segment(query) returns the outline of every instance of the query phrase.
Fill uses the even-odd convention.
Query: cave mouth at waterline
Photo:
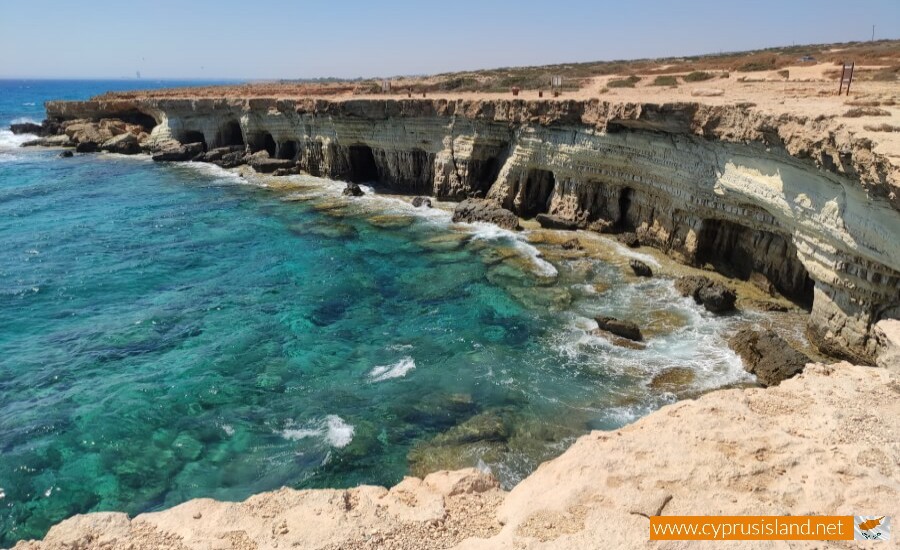
[[[180,141],[185,144],[196,143],[203,143],[203,150],[206,151],[208,146],[206,142],[204,134],[202,132],[194,130],[187,130],[182,133],[182,137]]]
[[[349,168],[348,181],[355,183],[370,183],[379,181],[379,174],[373,151],[370,147],[363,145],[356,145],[348,147],[348,158]]]
[[[240,125],[237,121],[230,121],[221,128],[218,134],[217,145],[221,147],[232,146],[243,146],[245,143]]]
[[[294,160],[298,157],[299,147],[298,142],[293,140],[288,140],[283,142],[278,146],[277,155],[277,159]]]

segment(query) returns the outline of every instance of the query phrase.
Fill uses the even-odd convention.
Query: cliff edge
[[[900,426],[890,420],[900,417],[900,375],[888,370],[843,364],[828,366],[811,363],[801,375],[769,389],[724,390],[668,406],[620,430],[585,434],[563,455],[545,463],[509,493],[501,492],[492,476],[473,470],[433,473],[423,480],[408,477],[391,489],[365,486],[347,490],[282,490],[256,495],[239,504],[197,499],[165,511],[143,514],[131,519],[120,513],[98,513],[76,516],[53,527],[43,541],[19,542],[15,550],[221,549],[490,548],[604,548],[681,547],[679,543],[649,543],[649,515],[897,515],[900,498]],[[786,547],[781,542],[757,542],[742,547],[767,548]],[[722,548],[727,542],[693,543],[691,547]],[[858,543],[832,543],[832,547],[856,548]]]

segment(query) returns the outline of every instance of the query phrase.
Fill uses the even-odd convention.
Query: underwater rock
[[[696,374],[693,369],[686,367],[673,367],[664,370],[654,375],[649,385],[650,388],[657,391],[665,391],[673,393],[677,393],[685,389],[696,380]]]
[[[573,238],[562,243],[562,248],[566,250],[582,250],[583,248],[580,242],[577,238]]]

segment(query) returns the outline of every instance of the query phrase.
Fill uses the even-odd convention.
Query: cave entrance
[[[520,193],[519,212],[523,217],[532,217],[538,214],[547,212],[549,208],[549,202],[555,186],[555,177],[551,171],[538,169],[532,169],[527,172],[523,186]]]
[[[357,145],[348,147],[349,181],[356,183],[377,182],[379,178],[378,171],[373,151],[370,147],[363,145]]]
[[[131,111],[121,114],[118,118],[124,122],[141,126],[149,134],[157,124],[156,119],[150,115],[139,111]]]
[[[496,180],[505,160],[500,158],[504,151],[508,149],[508,144],[495,145],[479,144],[475,143],[469,163],[468,182],[469,192],[475,196],[485,197]]]
[[[271,134],[265,132],[263,139],[262,147],[268,154],[271,159],[276,157],[277,146],[275,141]]]
[[[632,202],[633,189],[626,187],[621,190],[618,200],[618,217],[616,221],[616,227],[621,230],[631,229],[632,227],[628,220],[628,215]]]
[[[804,308],[811,309],[813,301],[814,283],[799,258],[797,250],[790,238],[776,233],[753,229],[742,225],[722,220],[705,219],[699,232],[696,262],[701,265],[707,263],[711,264],[716,270],[728,276],[748,280],[754,272],[763,275],[775,290]]]
[[[203,150],[206,151],[207,147],[204,134],[202,132],[194,130],[187,130],[183,132],[181,141],[183,144],[198,143],[203,143]]]
[[[297,141],[289,140],[281,143],[278,149],[277,158],[282,159],[293,160],[297,157],[299,148]]]
[[[227,123],[220,129],[218,137],[218,146],[222,147],[229,146],[243,146],[244,144],[243,134],[239,122],[233,120]]]

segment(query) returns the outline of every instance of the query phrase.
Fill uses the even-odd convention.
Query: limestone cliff
[[[346,100],[257,98],[187,99],[146,97],[142,99],[47,103],[48,116],[56,120],[113,117],[154,127],[147,143],[157,147],[170,141],[203,142],[206,147],[240,146],[291,161],[310,174],[352,181],[377,181],[395,191],[451,198],[488,197],[526,218],[546,213],[584,228],[605,231],[635,231],[643,243],[657,246],[686,263],[712,266],[740,279],[763,276],[780,292],[811,308],[809,336],[824,352],[871,364],[880,352],[873,326],[880,320],[900,318],[900,171],[867,140],[855,139],[832,120],[760,113],[745,105],[716,106],[693,103],[653,104],[611,103],[598,101],[438,100]]]
[[[282,490],[256,495],[239,504],[197,499],[165,511],[143,514],[131,519],[120,513],[98,513],[72,517],[52,528],[43,541],[19,542],[17,550],[263,549],[454,548],[458,549],[683,548],[686,543],[649,542],[649,515],[895,515],[900,496],[900,427],[889,420],[900,415],[900,377],[888,370],[845,365],[809,365],[801,375],[769,389],[723,390],[667,406],[620,430],[586,434],[561,456],[545,463],[509,493],[502,492],[491,477],[473,470],[433,473],[423,480],[408,477],[391,489],[367,486],[346,490]],[[741,548],[787,548],[783,542],[740,543]],[[735,547],[721,541],[690,543],[690,548]],[[858,542],[830,543],[828,547],[858,548]],[[790,547],[821,548],[824,544],[798,542]]]

